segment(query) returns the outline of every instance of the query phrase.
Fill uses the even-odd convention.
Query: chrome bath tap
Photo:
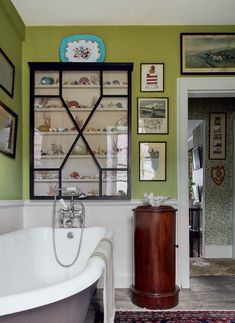
[[[85,225],[85,209],[84,205],[79,199],[85,198],[87,196],[83,193],[77,195],[75,191],[72,191],[70,200],[68,204],[66,204],[64,200],[60,199],[59,201],[62,207],[57,212],[59,218],[60,226],[61,228],[84,227]],[[76,195],[77,199],[74,199]]]

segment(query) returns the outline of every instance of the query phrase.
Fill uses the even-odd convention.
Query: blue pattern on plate
[[[69,36],[63,39],[60,46],[60,60],[63,62],[71,62],[69,61],[76,62],[103,62],[105,57],[105,48],[104,43],[102,39],[95,35],[85,35],[79,34],[81,35],[75,35]],[[66,53],[69,49],[69,47],[72,43],[79,43],[78,42],[87,44],[86,48],[82,46],[77,46],[73,51],[75,52],[71,55],[73,55],[74,59],[72,60],[68,58]],[[96,53],[94,53],[95,50],[91,48],[93,47],[99,50],[99,56],[96,51]],[[91,58],[92,54],[94,56],[95,54],[95,57]]]

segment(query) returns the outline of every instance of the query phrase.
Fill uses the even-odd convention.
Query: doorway
[[[178,78],[177,81],[177,160],[178,194],[178,213],[179,215],[177,219],[179,244],[178,265],[179,270],[177,278],[178,280],[178,284],[183,288],[189,288],[190,283],[189,278],[189,227],[188,210],[189,206],[188,191],[188,158],[187,160],[188,154],[187,139],[188,129],[187,125],[188,117],[188,101],[189,97],[229,97],[227,96],[235,97],[235,77],[213,77],[209,78],[205,77],[198,77],[196,78]]]

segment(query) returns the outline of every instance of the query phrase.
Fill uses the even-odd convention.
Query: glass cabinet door
[[[131,72],[133,67],[131,63],[98,63],[86,63],[87,69],[83,69],[85,64],[73,63],[73,69],[69,63],[30,63],[31,73],[31,185],[30,190],[32,198],[52,198],[57,188],[76,187],[91,199],[130,199],[130,122],[131,88]]]

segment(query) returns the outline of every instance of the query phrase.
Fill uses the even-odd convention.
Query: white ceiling
[[[26,26],[41,25],[39,26],[48,25],[235,25],[235,0],[11,0],[20,15]]]

